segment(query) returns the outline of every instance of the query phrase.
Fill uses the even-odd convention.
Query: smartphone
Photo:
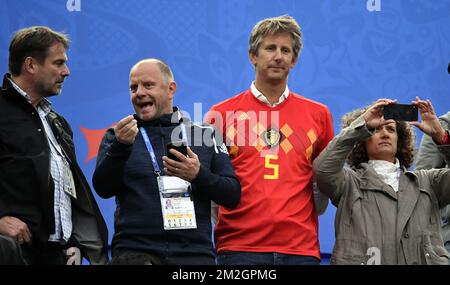
[[[187,156],[187,146],[182,143],[184,142],[180,141],[176,141],[167,144],[167,157],[176,161],[180,161],[176,156],[171,153],[170,154],[170,149],[172,149],[172,148],[178,151],[184,155]]]
[[[398,121],[417,121],[418,119],[418,110],[417,105],[399,104],[392,104],[385,106],[383,112],[384,118],[385,120],[392,119]]]

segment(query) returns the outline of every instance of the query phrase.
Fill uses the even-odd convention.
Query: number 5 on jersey
[[[264,175],[264,179],[269,180],[274,180],[278,179],[279,175],[279,165],[274,163],[273,161],[276,160],[278,160],[278,156],[276,155],[267,155],[263,158],[265,158],[265,168],[273,172],[271,173],[273,174],[266,174]]]

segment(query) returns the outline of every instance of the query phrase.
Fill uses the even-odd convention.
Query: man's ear
[[[291,64],[291,69],[297,64],[299,57],[298,55],[297,57],[293,58]]]
[[[257,55],[250,51],[249,52],[249,57],[251,62],[254,67],[256,64]]]
[[[169,83],[169,93],[168,95],[169,99],[173,99],[174,96],[177,88],[177,85],[175,81],[173,81]]]
[[[22,66],[23,71],[24,71],[31,74],[36,74],[38,71],[38,67],[37,62],[34,58],[30,57],[26,57]]]

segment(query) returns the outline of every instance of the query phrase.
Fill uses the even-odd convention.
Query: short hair
[[[415,149],[415,134],[412,128],[409,123],[402,121],[396,121],[396,130],[398,137],[396,158],[397,158],[402,166],[409,168],[412,164],[414,159]],[[366,146],[366,141],[361,141],[356,144],[351,152],[347,158],[347,163],[351,166],[358,167],[360,163],[367,162],[369,159]],[[344,115],[341,120],[343,128],[347,127],[354,121],[359,117],[365,113],[369,106],[348,112],[350,113]]]
[[[159,59],[154,58],[150,58],[148,59],[144,59],[138,62],[132,67],[130,72],[137,66],[143,63],[150,62],[152,62],[157,63],[162,75],[163,79],[167,84],[174,80],[173,72],[172,71],[168,64],[163,61]]]
[[[251,54],[258,55],[258,50],[262,42],[264,37],[268,35],[272,35],[285,32],[291,34],[293,41],[293,45],[294,59],[298,59],[300,52],[302,48],[302,36],[301,29],[299,25],[293,17],[286,15],[264,19],[260,21],[253,27],[249,40],[249,51]]]
[[[48,55],[49,50],[55,43],[61,43],[66,50],[69,45],[69,39],[67,34],[56,32],[49,28],[44,26],[32,26],[34,27],[25,28],[20,30],[15,33],[9,47],[9,70],[11,74],[16,76],[20,75],[24,60],[29,56],[33,57],[41,63],[43,63]]]

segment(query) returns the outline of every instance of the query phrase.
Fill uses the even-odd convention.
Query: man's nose
[[[62,73],[63,76],[66,77],[70,75],[70,71],[68,67],[69,66],[65,66],[65,67]]]
[[[142,84],[138,84],[135,94],[138,96],[142,96],[145,95],[144,89],[145,89]]]
[[[276,49],[275,52],[275,60],[281,60],[282,56],[282,54],[281,49]]]

